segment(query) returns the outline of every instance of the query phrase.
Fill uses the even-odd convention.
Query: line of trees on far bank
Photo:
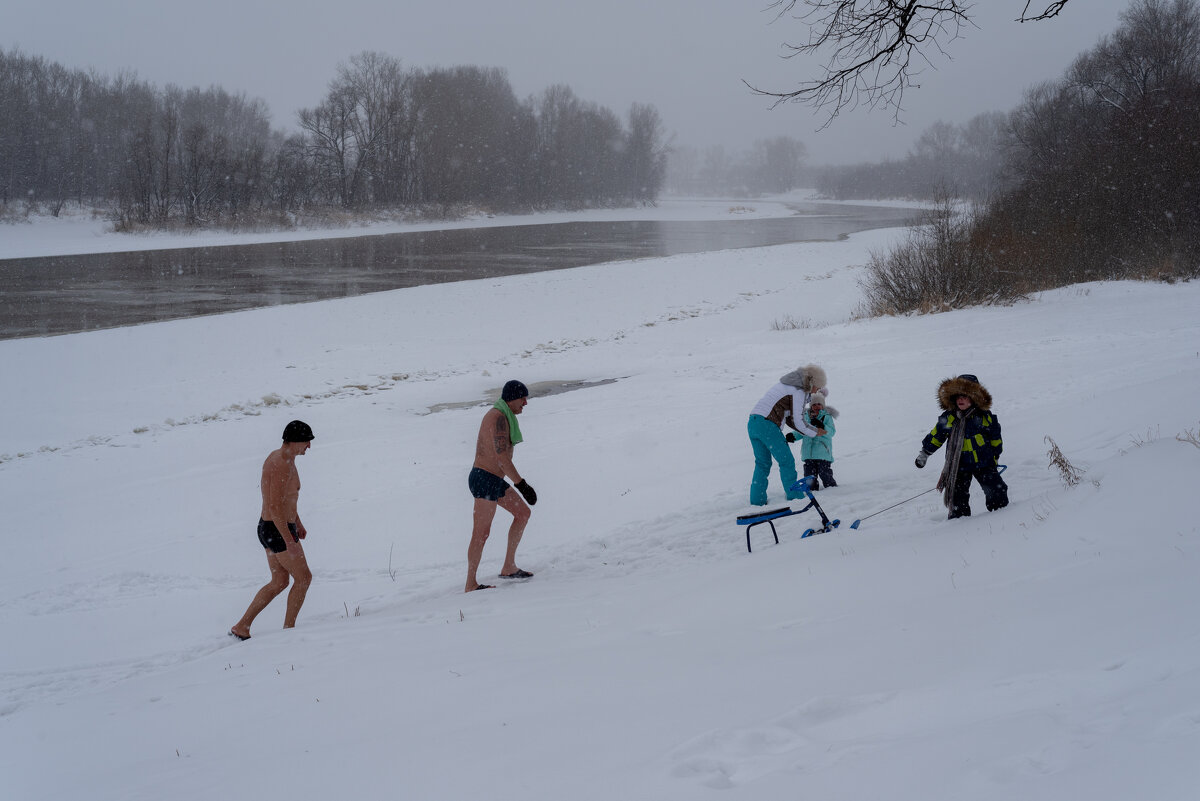
[[[807,148],[803,142],[791,137],[780,136],[756,141],[747,151],[733,151],[719,145],[702,148],[687,146],[672,146],[667,166],[666,188],[672,195],[697,196],[752,197],[768,194],[777,194],[808,185]]]
[[[872,257],[865,283],[867,314],[884,314],[939,310],[983,303],[1005,303],[1035,291],[1089,281],[1139,278],[1169,281],[1200,278],[1200,44],[1200,2],[1196,0],[1136,0],[1122,15],[1119,29],[1076,59],[1061,79],[1034,87],[1006,120],[1001,173],[1004,185],[964,214],[952,197],[943,197],[923,227],[914,230],[909,240],[890,252]]]
[[[404,68],[398,58],[367,51],[340,65],[322,102],[297,114],[297,133],[272,129],[266,104],[217,88],[158,88],[125,74],[113,78],[66,68],[38,57],[0,50],[0,211],[23,203],[57,212],[68,202],[109,207],[119,225],[234,224],[317,209],[433,208],[443,213],[468,204],[498,210],[603,206],[654,202],[664,182],[667,145],[659,113],[652,105],[633,104],[624,118],[558,84],[524,100],[516,98],[504,70],[471,66],[427,69]]]
[[[951,186],[961,197],[982,201],[1005,185],[1004,164],[1010,133],[1007,114],[998,111],[980,114],[961,125],[939,121],[925,129],[904,158],[876,162],[822,167],[813,171],[813,185],[822,196],[837,199],[891,199],[904,198],[932,200]]]

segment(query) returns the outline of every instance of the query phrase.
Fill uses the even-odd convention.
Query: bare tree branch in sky
[[[1031,13],[1030,5],[1033,5],[1033,0],[1026,0],[1024,10],[1018,20],[1021,22],[1028,22],[1048,19],[1058,15],[1069,0],[1056,0],[1047,3],[1045,7],[1041,12]]]
[[[785,44],[785,58],[824,54],[825,62],[819,67],[820,77],[802,83],[796,90],[779,92],[761,89],[746,83],[756,94],[776,98],[774,106],[789,101],[805,103],[829,114],[826,125],[843,111],[860,106],[892,108],[897,119],[903,109],[904,90],[920,87],[915,79],[935,54],[950,58],[943,48],[959,37],[962,26],[972,26],[972,3],[954,0],[775,0],[767,8],[778,9],[775,19],[790,17],[810,27],[807,44]],[[1070,0],[1036,0],[1025,0],[1019,21],[1036,21],[1056,16]]]

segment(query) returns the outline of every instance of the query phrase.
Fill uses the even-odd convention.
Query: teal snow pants
[[[790,489],[798,479],[795,461],[784,435],[779,426],[760,415],[750,415],[747,428],[754,455],[755,465],[750,490],[750,504],[755,505],[764,505],[768,504],[767,487],[773,459],[779,463],[779,471],[787,499],[792,500],[803,497],[803,494],[794,494]]]

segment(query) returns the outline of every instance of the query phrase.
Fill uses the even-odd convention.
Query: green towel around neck
[[[523,441],[520,427],[515,415],[506,401],[500,399],[495,402],[493,407],[502,411],[508,421],[511,445],[515,445]]]

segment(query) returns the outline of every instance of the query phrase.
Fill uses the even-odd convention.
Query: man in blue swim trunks
[[[509,579],[530,578],[533,574],[518,567],[515,562],[515,554],[531,512],[530,505],[536,504],[537,494],[520,475],[513,463],[513,449],[523,439],[516,418],[528,403],[528,389],[521,381],[511,380],[504,385],[500,398],[484,416],[479,431],[474,465],[468,476],[468,486],[474,498],[473,529],[468,551],[468,570],[465,592],[495,587],[478,582],[476,575],[497,507],[503,508],[514,516],[509,530],[507,551],[499,577]],[[504,480],[506,476],[511,479],[520,495],[508,492],[509,484]]]
[[[269,454],[263,465],[261,478],[262,508],[258,525],[258,538],[265,551],[271,578],[256,594],[242,618],[230,628],[230,634],[241,640],[250,639],[250,627],[256,617],[276,597],[288,588],[290,579],[292,588],[288,595],[283,628],[293,628],[312,579],[300,541],[306,537],[307,532],[298,515],[297,507],[300,482],[294,459],[307,452],[315,435],[304,421],[292,420],[284,429],[281,447]]]

